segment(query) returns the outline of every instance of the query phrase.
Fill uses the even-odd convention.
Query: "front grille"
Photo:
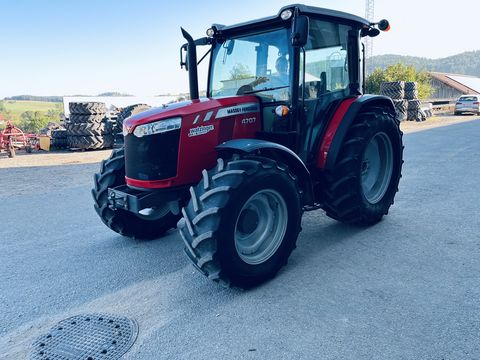
[[[131,179],[152,181],[153,180],[160,180],[175,177],[177,173],[177,163],[180,133],[180,129],[158,134],[150,135],[139,138],[132,134],[125,135],[125,154],[126,176]]]

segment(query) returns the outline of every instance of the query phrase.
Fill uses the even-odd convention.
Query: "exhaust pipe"
[[[197,63],[196,46],[192,37],[185,29],[181,28],[182,33],[183,37],[187,40],[188,45],[187,46],[187,68],[189,75],[189,81],[190,99],[192,100],[199,99],[198,80],[197,67]]]

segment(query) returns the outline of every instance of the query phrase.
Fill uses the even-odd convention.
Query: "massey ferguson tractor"
[[[323,209],[331,219],[367,227],[380,221],[393,203],[401,175],[403,150],[402,137],[391,98],[364,94],[365,54],[361,39],[368,36],[373,37],[390,28],[386,20],[374,23],[347,13],[301,5],[282,7],[277,15],[231,26],[213,25],[205,37],[195,40],[182,28],[187,43],[180,48],[181,63],[188,71],[191,100],[145,111],[127,118],[123,123],[124,148],[115,150],[109,159],[102,162],[100,172],[95,174],[93,194],[95,210],[106,225],[115,232],[132,238],[158,238],[176,226],[185,245],[185,252],[196,268],[211,280],[247,289],[272,278],[287,261],[296,244],[304,211]],[[209,58],[207,97],[199,99],[197,71],[197,48],[206,47],[204,58]]]

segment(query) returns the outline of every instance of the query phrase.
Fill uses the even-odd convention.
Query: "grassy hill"
[[[480,50],[478,51],[471,51],[440,59],[432,59],[420,57],[393,55],[386,55],[374,56],[366,61],[367,74],[370,74],[376,68],[380,68],[384,69],[390,65],[400,63],[407,65],[413,65],[418,70],[423,70],[450,73],[469,75],[480,77]]]
[[[4,107],[6,111],[0,111],[0,115],[6,119],[18,124],[21,119],[21,114],[26,111],[39,112],[45,115],[51,110],[58,112],[63,112],[63,104],[56,102],[32,101],[4,100],[0,102]]]

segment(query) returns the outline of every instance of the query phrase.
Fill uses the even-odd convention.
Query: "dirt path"
[[[48,166],[97,163],[106,158],[110,155],[112,150],[107,150],[90,151],[80,152],[65,151],[45,152],[41,151],[39,152],[35,152],[28,154],[22,151],[18,151],[16,158],[7,158],[5,153],[0,154],[0,168],[23,167]]]
[[[48,166],[97,163],[106,158],[110,155],[112,150],[102,150],[98,151],[92,151],[78,152],[66,151],[46,153],[42,151],[29,154],[19,151],[16,157],[11,159],[6,157],[5,153],[0,153],[0,169],[5,168]],[[462,116],[444,115],[446,116],[438,116],[431,118],[424,122],[402,122],[401,128],[404,133],[408,133],[426,130],[437,127],[449,125],[462,122],[477,120],[479,117],[470,115]]]
[[[470,115],[461,116],[447,115],[441,116],[436,116],[429,119],[423,122],[418,122],[410,121],[401,123],[401,128],[404,133],[409,133],[427,130],[433,128],[471,121],[480,119],[479,117]]]

